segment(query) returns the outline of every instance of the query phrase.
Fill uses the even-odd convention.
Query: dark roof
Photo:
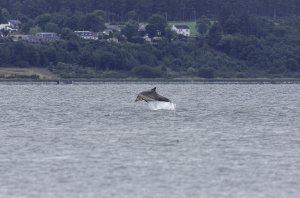
[[[186,25],[176,25],[174,26],[178,29],[190,29],[190,27]]]
[[[9,20],[9,21],[12,25],[17,26],[21,24],[22,23],[18,20]]]

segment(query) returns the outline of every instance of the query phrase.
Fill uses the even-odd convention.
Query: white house
[[[118,39],[113,37],[114,38],[111,38],[107,39],[107,42],[112,43],[119,43],[119,40]]]
[[[60,40],[60,35],[56,34],[58,33],[50,32],[40,32],[33,35],[14,35],[13,38],[14,41],[23,40],[27,41],[31,43],[45,43],[52,42]]]
[[[102,32],[104,36],[105,35],[108,36],[113,35],[114,31],[111,29],[107,29]]]
[[[191,35],[191,31],[189,26],[185,25],[173,25],[171,29],[172,30],[176,32],[177,34],[182,35],[189,37]]]
[[[98,40],[98,36],[97,33],[90,31],[74,31],[74,33],[78,36],[83,39],[90,40]]]
[[[151,39],[148,35],[147,33],[144,37],[143,35],[143,39],[147,42],[151,42]]]
[[[110,30],[114,32],[121,32],[121,30],[124,26],[125,25],[117,24],[105,23],[106,30]]]
[[[58,34],[53,32],[41,32],[39,33],[38,33],[34,36],[41,42],[51,42],[59,40],[60,38]]]
[[[9,20],[11,21],[7,21],[9,22],[5,24],[0,24],[0,30],[4,30],[6,31],[13,32],[18,31],[18,29],[21,23],[19,20]]]
[[[11,27],[10,24],[6,23],[8,24],[0,24],[0,30],[6,30],[4,31],[14,32],[18,30],[18,29]]]
[[[145,23],[139,23],[138,31],[141,32],[146,32],[146,26],[149,24]]]

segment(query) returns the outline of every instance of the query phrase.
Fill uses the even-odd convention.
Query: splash
[[[176,104],[168,102],[163,102],[151,101],[153,102],[148,102],[148,107],[152,110],[174,110],[172,111],[176,110]]]

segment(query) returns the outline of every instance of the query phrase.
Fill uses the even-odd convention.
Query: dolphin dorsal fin
[[[155,87],[150,91],[155,92],[156,92],[156,87]]]

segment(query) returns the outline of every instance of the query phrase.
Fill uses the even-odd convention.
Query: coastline
[[[38,68],[34,67],[30,68],[10,67],[4,67],[0,69],[0,83],[5,84],[22,84],[26,83],[37,84],[78,84],[113,83],[202,83],[215,84],[219,83],[224,84],[231,84],[235,83],[246,84],[300,84],[300,77],[285,77],[271,76],[259,77],[255,78],[251,77],[238,78],[234,77],[222,78],[209,78],[193,77],[185,75],[170,76],[168,77],[154,78],[124,77],[111,76],[83,77],[63,77],[58,74],[54,73],[46,68]]]
[[[133,78],[110,78],[84,79],[80,78],[68,79],[47,79],[15,78],[0,78],[0,84],[59,84],[90,84],[113,83],[142,83],[140,84],[147,83],[172,83],[203,84],[262,84],[300,84],[300,78],[215,78],[211,79],[195,78],[153,78],[149,79]]]

